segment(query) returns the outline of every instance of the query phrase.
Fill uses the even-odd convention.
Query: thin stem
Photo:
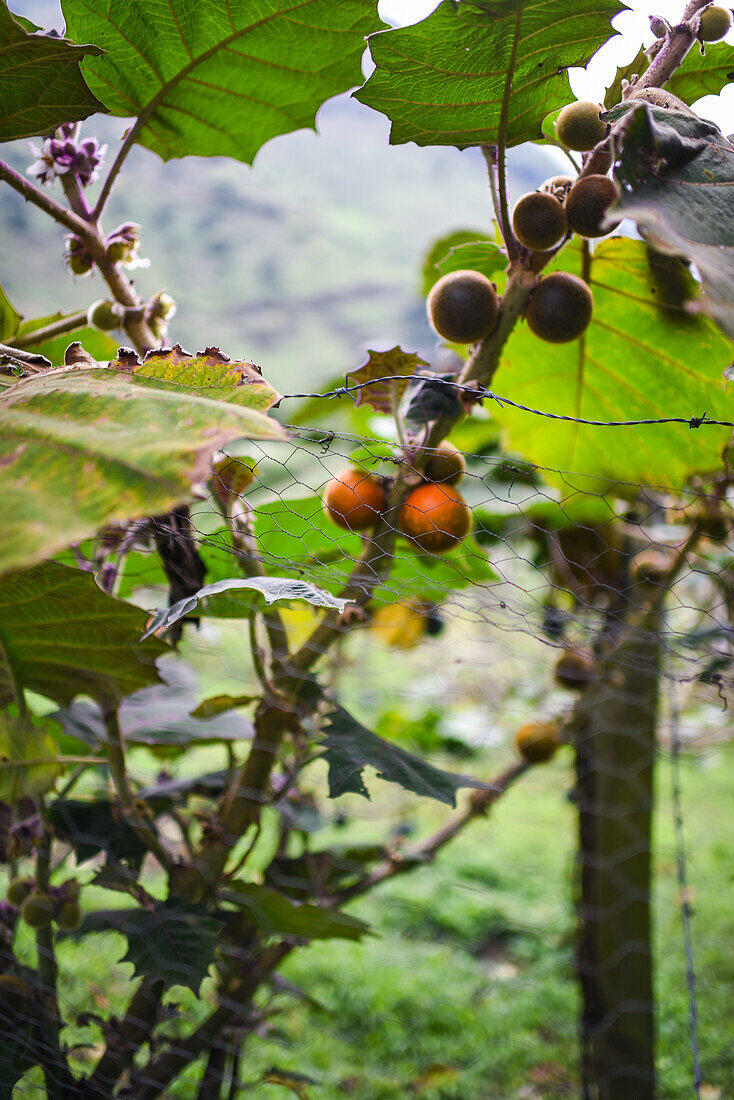
[[[683,61],[697,39],[693,26],[694,18],[711,0],[690,0],[684,12],[682,19],[670,32],[662,47],[649,67],[630,90],[630,95],[634,96],[635,91],[647,87],[663,87]]]
[[[256,674],[258,680],[263,687],[267,686],[268,680],[265,671],[263,658],[264,653],[257,639],[257,615],[253,612],[248,622],[248,635],[253,668]]]
[[[110,168],[104,181],[96,203],[91,213],[91,218],[95,223],[99,222],[102,213],[108,200],[117,177],[133,145],[137,140],[138,135],[144,124],[145,120],[141,114],[128,131],[124,140],[119,149],[116,157]]]
[[[509,216],[507,185],[507,166],[506,161],[509,114],[513,78],[521,37],[522,12],[517,12],[511,50],[499,119],[496,162],[497,168],[497,183],[500,199],[501,223],[507,251],[511,261],[521,254],[520,246],[513,233]]]
[[[61,177],[62,187],[72,210],[83,219],[88,222],[92,220],[91,211],[84,196],[79,179],[74,173],[66,172]]]
[[[149,851],[156,857],[163,868],[170,873],[173,867],[173,859],[160,842],[154,828],[153,822],[141,811],[130,786],[127,772],[125,752],[116,709],[110,707],[106,712],[105,717],[108,745],[108,760],[112,782],[118,799],[130,826]]]
[[[84,327],[87,325],[87,311],[81,311],[30,332],[12,338],[9,347],[21,349],[27,348]]]
[[[89,223],[72,211],[61,205],[4,162],[0,162],[0,180],[4,180],[25,199],[38,207],[60,224],[67,228],[87,242],[98,238],[94,229]]]

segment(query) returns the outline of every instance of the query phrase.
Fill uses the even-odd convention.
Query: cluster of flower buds
[[[58,128],[54,135],[45,139],[41,147],[31,143],[30,147],[35,159],[26,172],[47,186],[53,184],[56,178],[69,173],[77,178],[82,187],[87,187],[96,180],[99,170],[107,151],[107,145],[102,145],[94,138],[79,140],[74,136],[76,132],[76,123],[67,123]]]
[[[120,225],[107,237],[106,245],[108,258],[115,263],[122,263],[126,268],[148,267],[151,261],[139,258],[138,251],[141,241],[140,226],[135,223],[126,222]]]

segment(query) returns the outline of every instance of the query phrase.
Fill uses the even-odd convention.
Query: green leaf
[[[55,744],[44,725],[36,722],[28,715],[20,715],[14,710],[0,708],[0,802],[14,804],[25,798],[36,798],[50,788],[63,769],[54,762],[57,752]]]
[[[446,256],[439,260],[437,265],[442,275],[461,270],[475,270],[485,275],[490,281],[494,281],[506,268],[508,261],[507,255],[498,245],[490,241],[479,241],[452,247]]]
[[[0,142],[51,132],[64,122],[77,121],[104,109],[87,86],[80,72],[80,64],[86,58],[99,55],[102,51],[95,45],[78,46],[55,35],[29,33],[25,24],[9,12],[4,0],[0,0]]]
[[[63,334],[30,346],[27,350],[44,356],[55,366],[63,365],[66,351],[72,339],[79,342],[87,353],[100,362],[112,360],[116,356],[118,344],[111,336],[87,325],[73,331],[73,336]],[[22,336],[36,331],[41,328],[73,315],[73,312],[58,312],[51,315],[23,322],[17,330],[17,335]]]
[[[159,903],[152,909],[125,910],[119,930],[128,938],[128,950],[122,961],[132,962],[136,976],[147,978],[150,982],[163,981],[167,988],[174,985],[182,985],[197,993],[218,948],[221,923],[211,916],[204,904],[196,905],[177,900],[172,903]]]
[[[356,98],[391,118],[390,142],[396,144],[413,141],[420,145],[454,145],[461,148],[482,143],[499,144],[503,125],[503,100],[507,103],[505,126],[508,146],[542,138],[542,118],[573,100],[566,69],[586,65],[593,53],[613,35],[609,20],[627,8],[620,0],[444,0],[432,15],[418,24],[372,35],[368,41],[376,69]]]
[[[375,768],[380,778],[395,783],[420,796],[433,798],[452,806],[456,805],[456,792],[463,787],[481,788],[485,785],[466,776],[448,773],[434,767],[418,757],[382,739],[359,723],[340,706],[329,714],[329,723],[324,740],[325,756],[328,766],[329,798],[335,798],[349,791],[370,798],[361,775],[367,764]]]
[[[260,412],[266,412],[281,400],[281,395],[263,378],[261,369],[251,362],[233,361],[218,349],[210,347],[194,356],[184,351],[178,343],[172,348],[154,350],[148,353],[143,362],[134,366],[135,378],[156,381],[175,391],[185,390],[213,400],[225,402]]]
[[[734,67],[734,54],[731,44],[722,42],[714,45],[708,44],[703,55],[698,48],[692,48],[666,84],[666,88],[689,105],[705,95],[718,95],[732,80],[732,71]]]
[[[605,93],[604,104],[608,109],[613,107],[621,101],[623,88],[622,87],[624,80],[630,81],[634,75],[641,77],[649,66],[649,62],[643,45],[636,56],[629,64],[618,68],[612,83]]]
[[[709,321],[666,301],[658,270],[651,269],[645,243],[620,237],[599,242],[591,257],[589,282],[594,296],[594,317],[582,340],[554,345],[538,340],[525,325],[518,325],[509,340],[493,385],[499,395],[541,411],[596,420],[624,420],[681,416],[686,420],[707,413],[712,418],[731,420],[731,399],[725,392],[722,373],[730,359],[730,344]],[[504,426],[509,446],[546,470],[544,476],[563,488],[581,483],[572,473],[589,475],[591,492],[604,492],[605,481],[681,487],[692,473],[718,468],[731,429],[704,427],[692,432],[686,424],[627,427],[592,427],[552,420],[493,402],[492,415]],[[582,248],[576,244],[567,246],[547,269],[582,274]],[[681,264],[677,265],[686,296],[694,296],[696,284]]]
[[[250,164],[261,146],[271,138],[304,127],[313,127],[318,108],[327,99],[362,82],[361,58],[364,50],[364,36],[382,25],[376,14],[374,0],[228,0],[172,0],[165,4],[142,4],[136,0],[62,0],[70,35],[95,41],[106,51],[105,56],[86,59],[82,67],[86,81],[112,114],[124,117],[138,116],[137,141],[167,160],[187,155],[230,156]]]
[[[67,839],[75,850],[77,862],[82,863],[104,852],[116,861],[128,861],[136,864],[141,860],[147,849],[134,830],[121,816],[113,803],[105,799],[90,801],[60,798],[55,800],[47,810],[49,821],[56,834]]]
[[[427,297],[432,287],[443,272],[438,266],[440,261],[444,260],[454,248],[463,245],[490,241],[489,237],[483,232],[475,230],[457,230],[436,240],[427,253],[423,261],[422,274],[422,291],[423,297]]]
[[[0,392],[0,486],[6,516],[0,534],[0,572],[24,566],[91,535],[106,524],[167,511],[192,495],[192,486],[208,477],[214,452],[235,438],[284,439],[286,434],[276,421],[244,405],[250,394],[256,405],[262,405],[264,397],[262,384],[231,383],[232,364],[221,365],[221,386],[229,382],[228,398],[213,401],[206,396],[206,386],[178,386],[154,376],[162,361],[160,355],[138,366],[137,360],[100,367],[95,364],[51,371],[19,381]],[[211,381],[220,396],[226,391]]]
[[[337,591],[342,588],[361,552],[361,537],[338,528],[326,515],[318,497],[312,496],[296,500],[282,499],[258,508],[255,513],[255,531],[264,564],[269,574],[292,576],[295,571],[322,587]],[[467,538],[453,550],[439,556],[425,555],[409,542],[401,544],[389,575],[375,593],[376,600],[386,602],[413,597],[431,602],[444,599],[448,591],[460,589],[474,583],[484,583],[496,579],[485,554],[472,538]]]
[[[310,939],[328,939],[335,938],[358,940],[369,930],[369,926],[359,919],[332,909],[323,909],[315,905],[295,903],[283,894],[269,887],[257,884],[239,884],[233,889],[227,890],[223,896],[241,908],[252,923],[256,925],[264,935],[294,936]]]
[[[16,334],[22,319],[22,315],[14,307],[3,289],[0,286],[0,342],[6,341]]]
[[[195,594],[157,612],[143,636],[143,640],[153,634],[165,630],[196,608],[200,600],[240,591],[253,592],[263,597],[268,605],[281,600],[304,600],[313,606],[332,608],[342,612],[349,601],[338,598],[304,581],[272,577],[226,579],[203,587]],[[240,613],[245,617],[250,614],[253,606],[251,599],[246,599]],[[220,603],[207,609],[208,613],[215,616],[219,614]],[[238,599],[229,595],[226,602]],[[233,616],[230,608],[229,616]]]
[[[104,593],[96,584],[91,574],[47,561],[29,570],[5,576],[0,587],[0,707],[16,700],[19,689],[33,690],[66,706],[77,694],[87,694],[98,700],[118,699],[159,680],[154,661],[168,649],[157,639],[144,645],[138,641],[147,621],[145,613]]]
[[[233,709],[245,706],[259,700],[259,696],[247,695],[233,696],[226,693],[208,698],[197,705],[195,709],[191,711],[191,718],[208,719],[227,712]]]
[[[695,263],[701,277],[704,293],[696,304],[699,309],[711,315],[724,331],[734,338],[734,220],[731,216],[731,193],[734,182],[734,148],[714,125],[680,111],[652,107],[632,101],[626,104],[627,112],[615,131],[616,163],[615,178],[622,186],[621,196],[612,212],[634,219],[651,245],[662,251],[683,256]],[[610,113],[612,120],[624,113],[624,107]]]

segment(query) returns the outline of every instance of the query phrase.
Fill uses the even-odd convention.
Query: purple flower
[[[75,124],[63,124],[52,137],[45,139],[41,148],[33,144],[29,146],[36,159],[27,170],[28,174],[36,177],[44,184],[52,184],[58,176],[69,172],[76,176],[84,188],[94,182],[107,151],[107,145],[100,146],[97,140],[92,138],[79,142],[73,139]]]

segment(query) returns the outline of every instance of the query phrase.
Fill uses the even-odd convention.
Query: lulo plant
[[[678,25],[664,26],[648,69],[630,74],[612,109],[572,102],[566,69],[584,63],[610,36],[618,0],[559,0],[557,20],[547,22],[541,0],[447,0],[412,28],[382,30],[373,0],[179,1],[154,14],[135,0],[64,0],[68,39],[44,34],[0,5],[2,137],[43,139],[27,174],[0,163],[0,179],[65,230],[67,266],[77,279],[95,270],[107,289],[86,311],[40,325],[3,310],[0,353],[0,480],[11,515],[0,537],[1,790],[16,829],[5,845],[12,881],[3,912],[1,976],[25,1005],[5,1064],[10,1085],[39,1064],[50,1096],[159,1097],[199,1059],[198,1097],[234,1095],[238,1047],[262,1025],[261,990],[287,956],[311,938],[359,939],[368,928],[344,908],[352,899],[429,860],[488,809],[533,764],[546,762],[564,740],[575,745],[582,854],[579,967],[584,998],[584,1076],[599,1097],[653,1096],[655,1077],[649,923],[649,837],[662,612],[667,594],[703,535],[698,523],[633,600],[629,566],[590,581],[553,572],[576,558],[561,552],[548,567],[548,586],[566,589],[605,619],[590,656],[571,662],[559,679],[578,699],[551,723],[526,723],[518,733],[519,762],[490,781],[442,770],[365,728],[345,710],[323,675],[344,635],[368,622],[409,554],[450,560],[457,589],[496,578],[486,554],[460,556],[472,526],[472,509],[456,487],[466,462],[448,442],[499,378],[515,402],[573,419],[573,444],[555,422],[529,432],[519,410],[495,408],[511,449],[534,463],[563,470],[571,446],[584,474],[602,479],[610,496],[621,481],[677,486],[717,466],[729,432],[719,426],[685,447],[670,424],[653,453],[597,448],[587,420],[632,420],[657,407],[660,385],[655,356],[638,354],[634,405],[622,384],[600,403],[592,373],[632,347],[641,316],[667,348],[668,398],[699,402],[712,419],[728,420],[720,380],[729,352],[724,332],[734,331],[734,223],[720,224],[721,185],[731,180],[734,150],[717,130],[666,98],[665,85],[686,72],[692,46],[716,30],[707,0],[690,0]],[[389,475],[356,462],[326,485],[321,543],[337,547],[336,593],[305,580],[269,546],[268,512],[247,496],[264,476],[249,452],[236,478],[226,447],[244,439],[255,454],[290,438],[272,411],[282,399],[255,364],[223,354],[208,331],[196,356],[164,344],[176,303],[162,288],[145,300],[132,277],[144,229],[130,220],[107,233],[106,205],[132,146],[139,143],[163,157],[225,155],[249,163],[265,140],[312,123],[322,101],[359,83],[365,35],[376,67],[356,98],[391,118],[392,141],[481,147],[488,170],[498,235],[449,249],[432,272],[427,311],[438,335],[455,345],[460,367],[445,377],[400,348],[376,353],[346,380],[364,403],[394,419]],[[207,778],[205,810],[196,783],[140,788],[129,760],[135,734],[120,721],[124,699],[161,681],[156,663],[201,616],[240,618],[248,638],[256,695],[205,700],[170,747],[191,751],[206,740],[203,719],[255,707],[246,735],[215,735],[228,749],[227,771]],[[456,806],[458,791],[471,790],[466,803],[436,833],[403,850],[387,842],[344,861],[335,847],[312,852],[297,819],[306,806],[304,775],[316,759],[327,765],[329,797],[366,793],[365,767],[414,794]],[[61,935],[84,936],[100,926],[121,932],[135,973],[124,1017],[95,1017],[101,1054],[85,1074],[64,1047],[55,954]],[[584,154],[576,176],[543,186],[524,206],[552,211],[553,225],[526,225],[521,204],[509,215],[507,151],[522,141],[547,141],[547,117],[560,109],[553,141]],[[132,601],[128,571],[141,549],[158,556],[171,601],[152,621]],[[170,1038],[163,1000],[172,984],[198,992],[208,973],[213,999],[181,1043]],[[652,297],[651,256],[670,255],[695,314]],[[134,119],[112,158],[80,121],[99,110]],[[58,720],[77,731],[76,753],[61,752],[28,701],[39,695],[59,707]],[[98,912],[84,905],[94,857],[96,886],[128,895],[128,908]],[[212,539],[195,531],[188,508],[209,495],[222,518]],[[62,74],[39,104],[18,75],[26,65]],[[24,923],[35,932],[39,962],[31,975],[13,945]],[[279,814],[279,849],[262,870],[259,844],[269,813]],[[631,791],[613,780],[620,739],[641,782]],[[590,245],[621,216],[634,218],[645,242],[618,236]],[[88,769],[105,767],[105,790],[71,797]],[[309,610],[310,628],[294,643],[286,615],[292,604]],[[58,852],[73,852],[79,877],[56,884]],[[617,712],[620,681],[642,701],[634,716]],[[580,217],[575,200],[592,182],[604,201]],[[49,340],[69,336],[64,362],[44,359]],[[225,576],[209,581],[217,541],[225,544]],[[637,859],[619,861],[632,842],[618,821],[634,822]],[[692,103],[707,85],[693,66],[686,95]],[[627,526],[620,523],[607,537],[633,549]],[[615,933],[601,915],[622,899]],[[554,376],[552,386],[527,367],[543,361]],[[117,350],[105,334],[117,328],[131,346]],[[641,945],[633,959],[617,950],[631,940]],[[295,877],[277,875],[285,860],[296,866]],[[355,537],[344,552],[334,529]],[[292,66],[295,23],[301,61]],[[622,353],[605,334],[621,330]],[[725,499],[724,474],[711,493]],[[699,287],[683,261],[698,265]],[[429,583],[417,568],[409,584]]]

